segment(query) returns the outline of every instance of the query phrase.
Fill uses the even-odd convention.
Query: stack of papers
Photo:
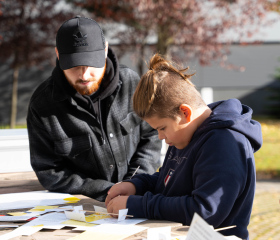
[[[134,219],[126,218],[128,209],[119,210],[118,218],[111,217],[106,208],[95,206],[94,207],[96,213],[88,215],[86,215],[82,205],[78,206],[74,206],[68,205],[60,207],[58,205],[78,202],[80,199],[76,198],[69,194],[53,193],[45,191],[40,191],[36,192],[21,193],[9,194],[4,194],[0,195],[0,210],[5,210],[26,208],[33,207],[25,212],[16,212],[14,211],[5,216],[0,216],[0,221],[9,222],[28,222],[21,226],[15,225],[2,225],[6,227],[17,227],[16,229],[6,234],[0,236],[0,240],[9,239],[19,236],[28,236],[43,229],[60,229],[66,226],[72,227],[77,231],[83,231],[86,235],[88,234],[98,240],[101,235],[105,236],[100,238],[105,240],[108,233],[108,226],[110,229],[110,235],[116,235],[114,239],[122,239],[121,237],[125,236],[126,237],[147,229],[147,227],[139,227],[134,225],[148,219]],[[127,230],[127,225],[130,225],[128,232]],[[102,225],[106,225],[107,227],[99,227]],[[121,230],[125,227],[126,231]],[[101,230],[103,229],[107,229],[106,231]]]
[[[59,193],[54,193],[46,191],[33,191],[35,192],[16,193],[4,194],[0,194],[0,210],[20,209],[24,208],[28,208],[37,206],[48,205],[57,205],[71,203],[75,203],[81,200],[69,194]]]
[[[127,218],[128,209],[123,209],[119,211],[118,218],[114,218],[108,213],[106,208],[94,206],[93,214],[84,214],[91,212],[83,210],[83,205],[77,206],[68,205],[59,207],[58,205],[76,203],[81,200],[69,194],[57,193],[53,193],[47,191],[7,194],[0,194],[0,210],[32,208],[24,212],[11,212],[4,216],[0,216],[0,222],[25,222],[21,227],[15,224],[1,225],[5,227],[17,228],[6,234],[0,236],[0,240],[5,240],[24,235],[28,236],[37,232],[44,228],[47,229],[60,229],[66,226],[73,227],[73,230],[84,232],[69,239],[73,240],[94,239],[112,240],[123,239],[147,229],[147,240],[202,240],[236,240],[240,238],[233,236],[226,237],[218,232],[197,214],[195,214],[188,232],[186,236],[171,237],[171,227],[157,228],[152,228],[148,229],[148,227],[135,226],[135,225],[148,219]]]

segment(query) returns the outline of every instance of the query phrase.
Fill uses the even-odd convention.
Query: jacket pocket
[[[89,134],[83,135],[65,139],[55,142],[55,153],[61,157],[66,161],[67,167],[77,173],[80,172],[85,177],[89,177],[95,179],[101,178],[98,161],[94,158],[92,147],[92,142]]]
[[[141,119],[133,112],[130,112],[125,119],[120,122],[124,143],[124,146],[126,150],[126,157],[127,161],[130,161],[133,155],[136,151],[141,137],[140,128]]]
[[[83,135],[79,136],[76,136],[72,138],[69,138],[58,141],[55,142],[55,152],[59,155],[63,156],[67,156],[71,158],[75,158],[82,153],[91,149],[92,145],[91,144],[90,136],[88,135]]]
[[[141,120],[134,112],[130,112],[125,119],[123,119],[120,123],[123,134],[123,135],[132,134],[133,134],[137,126],[140,125],[141,121]]]

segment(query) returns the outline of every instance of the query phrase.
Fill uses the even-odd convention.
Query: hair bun
[[[168,65],[168,63],[161,55],[156,53],[157,54],[154,54],[152,58],[150,60],[148,68],[150,70],[154,70],[161,69],[162,67],[162,65]]]

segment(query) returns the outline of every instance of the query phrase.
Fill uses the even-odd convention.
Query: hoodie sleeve
[[[159,172],[156,172],[152,175],[146,174],[142,174],[136,175],[133,179],[125,181],[130,182],[134,184],[136,188],[136,194],[134,195],[144,195],[146,191],[154,192],[154,190],[158,180],[160,169]]]
[[[252,196],[248,196],[247,188],[254,187],[255,172],[251,157],[247,153],[252,151],[251,147],[247,139],[242,135],[233,131],[222,129],[221,130],[213,131],[200,148],[195,150],[194,156],[192,160],[193,164],[193,170],[192,183],[184,182],[177,188],[184,188],[184,184],[193,184],[193,189],[191,193],[187,195],[177,196],[164,196],[162,193],[154,194],[150,191],[141,196],[134,195],[129,197],[127,203],[128,213],[140,218],[159,219],[180,222],[186,225],[189,225],[195,212],[196,212],[210,224],[217,227],[227,218],[231,211],[238,211],[241,203],[250,209]],[[247,198],[248,202],[241,200]]]

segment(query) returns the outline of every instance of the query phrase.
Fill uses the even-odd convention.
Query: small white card
[[[69,219],[80,221],[86,222],[85,216],[84,212],[78,212],[72,211],[74,212],[64,211],[66,217]]]
[[[80,213],[78,212],[83,211],[83,206],[81,205],[77,206],[74,206],[73,208],[73,212]]]
[[[171,228],[170,226],[168,227],[163,227],[153,228],[149,228],[147,231],[147,240],[170,240],[171,238]]]
[[[107,209],[102,207],[93,205],[96,212],[98,212],[107,213]]]
[[[121,221],[125,220],[128,210],[129,209],[121,209],[120,211],[119,209],[118,222]]]

